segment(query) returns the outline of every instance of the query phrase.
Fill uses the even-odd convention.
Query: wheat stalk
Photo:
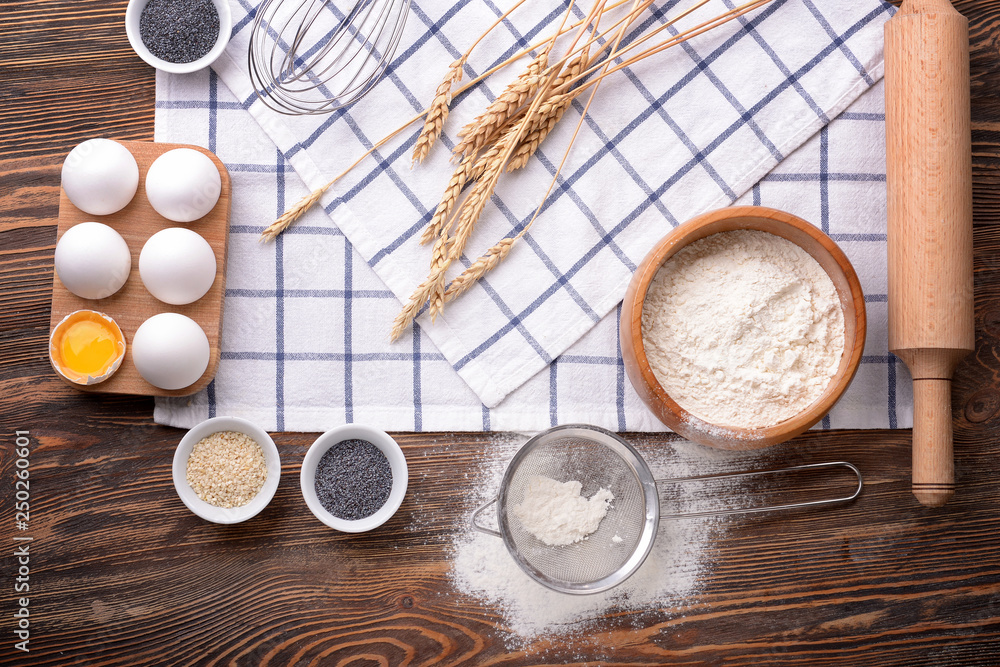
[[[630,57],[612,68],[606,69],[598,76],[588,80],[576,91],[581,92],[585,89],[596,84],[605,77],[618,72],[639,62],[644,59],[698,36],[759,8],[773,1],[771,0],[750,0],[711,19],[668,38],[662,42]],[[701,0],[698,3],[670,21],[660,26],[647,35],[631,43],[627,47],[615,52],[608,60],[619,57],[633,50],[709,1]],[[554,92],[563,92],[586,79],[604,65],[597,65],[583,72],[554,90]]]
[[[620,49],[623,36],[653,0],[632,0],[630,11],[610,26],[600,26],[607,12],[631,1],[621,0],[610,6],[602,0],[582,19],[566,27],[575,0],[571,1],[556,32],[549,37],[531,45],[454,91],[471,50],[514,9],[501,16],[449,69],[430,106],[374,145],[341,174],[303,198],[264,231],[261,240],[272,240],[320,200],[324,193],[358,164],[417,120],[425,120],[413,145],[414,164],[424,160],[443,130],[453,96],[465,91],[493,73],[532,52],[541,51],[489,108],[459,133],[461,140],[453,153],[462,159],[420,240],[422,244],[435,239],[428,278],[418,286],[394,321],[391,338],[396,340],[426,304],[433,320],[446,303],[463,293],[510,255],[512,247],[527,233],[539,215],[558,178],[601,81],[612,74],[767,4],[770,0],[750,0],[692,28],[682,31],[640,51],[639,47],[710,0],[699,0],[690,8]],[[558,123],[574,99],[589,87],[591,94],[555,175],[532,218],[518,234],[502,239],[446,285],[446,274],[451,262],[460,257],[502,173],[523,167]],[[550,63],[551,51],[557,39],[575,28],[578,32],[558,62]],[[459,207],[461,192],[471,182],[475,183]],[[593,57],[588,54],[592,44],[600,45]],[[580,43],[583,34],[590,32],[589,38]]]
[[[515,243],[529,231],[540,213],[563,168],[599,86],[597,83],[593,88],[557,170],[531,219],[517,235],[503,239],[488,250],[453,280],[443,295],[443,301],[448,302],[458,297],[476,283],[488,272],[492,270],[508,256]],[[547,115],[560,117],[575,96],[570,93],[556,96],[545,101],[552,106]],[[585,48],[567,68],[567,76],[572,76],[572,72],[581,70],[588,57]],[[612,56],[617,49],[628,25],[622,25],[611,49]],[[550,130],[552,125],[547,124],[537,127],[534,131],[541,131],[545,126]],[[605,68],[609,67],[613,57],[608,57]],[[529,144],[531,134],[520,145]],[[540,139],[530,151],[537,148]],[[512,156],[508,171],[515,158]]]
[[[455,236],[449,239],[446,234],[440,234],[434,248],[430,275],[417,289],[394,321],[390,336],[390,340],[396,340],[415,317],[425,300],[429,302],[429,311],[434,321],[443,308],[445,301],[445,273],[451,262],[460,257],[476,223],[493,192],[506,163],[540,108],[548,98],[548,92],[558,78],[559,70],[568,58],[564,57],[537,86],[537,93],[527,109],[500,137],[486,154],[491,155],[487,160],[479,159],[483,164],[483,171],[475,186],[463,202],[458,215]],[[583,33],[582,28],[568,50],[573,50]],[[605,0],[591,11],[591,16],[603,9]],[[564,24],[572,6],[572,2],[563,17]],[[446,258],[440,251],[447,245],[448,249]]]
[[[307,211],[334,185],[368,157],[414,123],[426,116],[430,112],[429,108],[420,112],[392,131],[367,150],[356,160],[342,172],[322,186],[303,198],[265,229],[259,240],[263,242],[273,240]],[[530,45],[499,63],[451,93],[453,97],[473,87],[495,73],[544,46],[554,39],[586,23],[591,18],[587,17],[567,26],[562,25],[553,37],[546,37]],[[477,43],[511,12],[522,4],[524,0],[520,0],[517,4],[495,22],[462,57],[467,58]],[[608,12],[625,4],[630,0],[619,0],[616,3],[607,7]]]
[[[433,281],[428,291],[429,309],[433,321],[446,303],[461,295],[507,257],[513,247],[532,227],[557,181],[603,78],[648,56],[680,43],[765,4],[771,0],[752,0],[696,27],[678,34],[613,67],[614,61],[649,38],[639,40],[624,49],[620,49],[622,39],[640,9],[647,8],[651,0],[635,0],[629,20],[618,21],[617,35],[612,45],[604,44],[593,59],[587,56],[588,47],[611,30],[599,31],[600,18],[605,10],[602,2],[582,25],[587,26],[596,14],[591,40],[576,50],[581,31],[561,60],[549,69],[544,81],[539,81],[536,91],[520,96],[521,90],[508,88],[510,95],[494,108],[495,114],[484,113],[464,131],[463,142],[455,153],[464,157],[463,164],[489,144],[489,149],[478,158],[472,169],[476,185],[462,204],[454,237],[450,244],[448,263],[461,256],[470,235],[505,166],[508,171],[522,167],[559,120],[574,98],[590,87],[591,93],[558,168],[534,215],[517,235],[503,239],[488,250],[444,288],[442,272],[432,273]],[[700,0],[694,6],[653,32],[658,33],[709,1]],[[518,110],[532,93],[534,98],[526,111]],[[530,68],[514,82],[521,85],[530,74]],[[599,69],[601,74],[582,85],[578,85]],[[395,330],[405,326],[408,322],[397,319]]]

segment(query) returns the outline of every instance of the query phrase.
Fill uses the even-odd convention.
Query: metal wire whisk
[[[248,56],[249,72],[258,98],[267,106],[277,112],[289,115],[311,115],[328,113],[352,104],[369,92],[383,75],[397,48],[409,10],[410,0],[356,0],[346,12],[329,0],[265,0],[258,9],[252,26]]]

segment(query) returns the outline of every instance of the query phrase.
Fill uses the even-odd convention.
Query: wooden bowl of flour
[[[825,416],[847,388],[859,367],[866,337],[866,314],[860,281],[848,259],[834,241],[810,223],[788,213],[763,207],[728,207],[699,216],[674,229],[654,247],[637,268],[624,299],[620,326],[622,351],[627,375],[641,399],[666,426],[689,440],[722,449],[741,450],[762,448],[788,440],[810,428]],[[822,332],[833,340],[812,340],[806,353],[800,343],[782,341],[770,346],[763,334],[773,331],[788,335],[776,318],[729,307],[740,292],[752,289],[755,278],[726,281],[726,264],[719,264],[701,275],[708,276],[698,298],[662,299],[663,276],[650,293],[655,278],[665,263],[671,272],[709,244],[719,248],[732,239],[734,246],[755,240],[777,248],[788,244],[759,234],[719,235],[742,230],[765,232],[790,242],[814,259],[819,269],[793,247],[790,253],[774,252],[783,262],[792,262],[788,283],[794,293],[813,277],[826,296],[824,316],[832,321]],[[741,392],[737,381],[755,383],[754,373],[765,372],[782,392],[787,389],[769,363],[775,358],[785,359],[781,350],[796,350],[793,355],[822,354],[824,348],[839,349],[840,319],[835,312],[837,301],[842,310],[843,348],[838,364],[834,355],[821,359],[823,373],[804,377],[798,368],[785,374],[799,383],[798,401],[811,401],[801,406],[783,395],[773,400],[762,394],[760,406],[750,404],[751,392]],[[742,356],[750,334],[737,336],[730,356],[724,336],[720,344],[700,342],[702,326],[706,340],[716,335],[714,320],[728,319],[727,308],[745,318],[744,311],[753,313],[748,330],[759,330],[753,356]],[[684,358],[688,348],[671,348],[672,339],[649,339],[649,350],[643,335],[643,308],[649,308],[647,335],[667,326],[681,330],[704,360]],[[727,403],[744,402],[738,408],[755,412],[746,422],[719,416],[730,413]],[[683,249],[708,237],[715,237],[681,254],[674,263],[668,263]],[[790,302],[779,312],[796,314],[800,304]],[[695,282],[670,278],[680,291]],[[676,401],[663,386],[675,387]],[[830,291],[822,273],[829,277],[835,291]],[[770,415],[779,415],[773,423],[766,423]],[[798,386],[789,379],[792,395]]]

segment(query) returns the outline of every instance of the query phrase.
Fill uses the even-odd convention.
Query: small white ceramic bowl
[[[280,481],[281,465],[278,451],[271,437],[260,427],[244,419],[223,416],[209,419],[195,426],[182,438],[175,451],[172,468],[174,486],[181,500],[193,513],[210,522],[221,524],[232,524],[248,520],[264,509],[274,496]],[[195,444],[207,436],[222,431],[234,431],[243,433],[254,439],[261,447],[267,467],[267,476],[262,488],[250,502],[243,506],[232,508],[223,508],[212,505],[202,500],[188,484],[186,476],[187,461]]]
[[[311,445],[303,460],[300,477],[300,485],[305,502],[314,515],[326,525],[341,532],[356,533],[369,531],[382,525],[392,517],[401,505],[408,485],[408,469],[404,454],[398,444],[384,431],[360,424],[348,424],[325,432]],[[316,468],[321,458],[331,447],[343,441],[357,439],[370,442],[380,449],[389,461],[392,477],[392,487],[388,498],[383,506],[373,514],[360,520],[346,520],[334,516],[323,507],[318,498],[315,489]]]
[[[166,72],[178,74],[194,72],[209,66],[220,56],[225,49],[230,39],[232,31],[232,15],[228,0],[212,0],[219,17],[219,35],[215,44],[209,52],[200,59],[186,63],[175,63],[163,60],[153,55],[143,42],[140,32],[140,20],[142,12],[150,0],[130,0],[126,8],[125,19],[126,34],[133,49],[140,58],[153,67]]]

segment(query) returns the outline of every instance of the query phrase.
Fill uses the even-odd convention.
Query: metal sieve
[[[657,483],[759,476],[809,469],[841,467],[851,470],[857,477],[857,488],[848,496],[787,504],[678,514],[661,515],[665,518],[697,517],[779,510],[849,501],[857,497],[864,485],[857,467],[844,461],[796,466],[775,470],[654,480],[649,467],[634,448],[614,433],[590,425],[572,424],[552,428],[533,437],[521,447],[509,463],[496,496],[475,510],[470,523],[476,530],[502,539],[508,551],[523,571],[540,584],[557,591],[573,594],[587,594],[605,591],[623,582],[639,568],[651,550],[661,516]],[[528,481],[534,476],[542,476],[561,481],[576,480],[582,483],[581,495],[589,498],[601,488],[609,489],[614,496],[610,509],[595,532],[578,542],[563,546],[548,546],[525,530],[513,510],[524,501]],[[492,505],[496,505],[498,530],[479,524],[476,519]]]

